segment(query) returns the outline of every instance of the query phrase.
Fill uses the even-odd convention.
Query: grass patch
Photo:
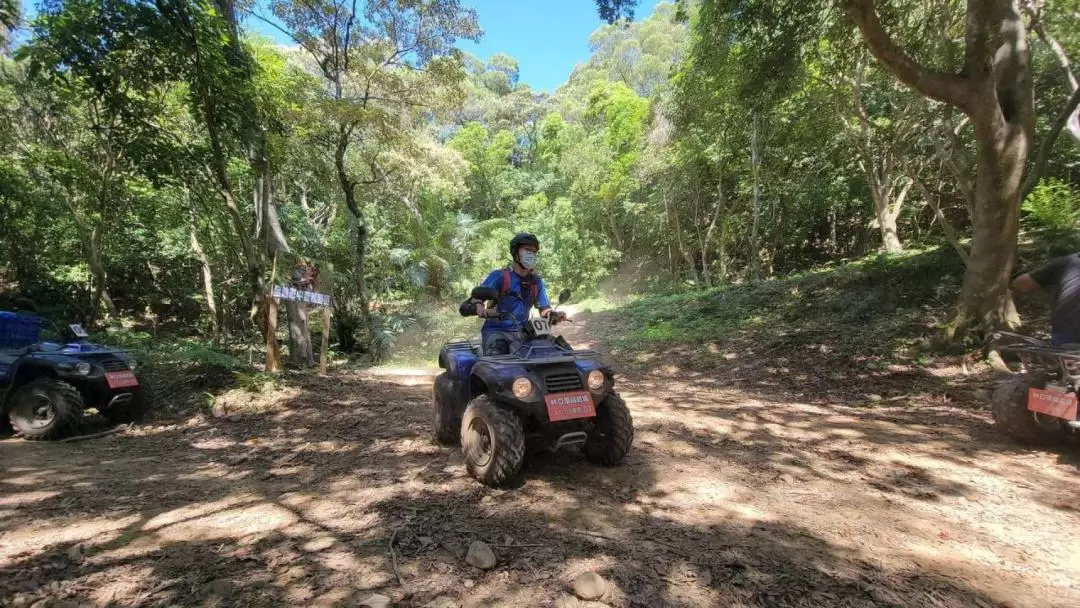
[[[781,278],[754,283],[745,283],[694,292],[643,297],[606,315],[611,326],[613,346],[628,354],[674,344],[738,341],[763,345],[774,343],[846,342],[845,337],[858,338],[858,348],[867,354],[884,355],[918,341],[920,335],[939,330],[947,320],[962,278],[963,265],[954,252],[945,247],[909,251],[896,255],[873,255],[839,266],[820,268]]]

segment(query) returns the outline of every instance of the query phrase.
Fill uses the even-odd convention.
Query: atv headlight
[[[603,388],[605,381],[604,374],[598,370],[593,370],[588,374],[587,382],[590,390],[597,391]]]
[[[529,397],[533,391],[533,384],[528,378],[520,377],[515,379],[512,386],[512,391],[515,397],[520,400],[523,400]]]
[[[75,365],[75,370],[77,374],[85,376],[90,374],[91,369],[91,365],[86,362],[80,362]]]
[[[130,371],[134,372],[135,371],[137,367],[137,363],[135,359],[128,359],[127,361],[127,365]]]

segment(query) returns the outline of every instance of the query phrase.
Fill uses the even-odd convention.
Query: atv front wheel
[[[130,401],[112,406],[99,411],[105,418],[114,423],[129,423],[141,420],[150,409],[153,403],[152,391],[144,384],[140,384],[135,390]]]
[[[504,485],[516,477],[522,466],[524,458],[525,442],[521,421],[515,413],[494,403],[488,396],[482,395],[472,400],[465,410],[461,426],[461,442],[467,470],[476,479],[487,486],[498,487]]]
[[[460,415],[455,415],[450,388],[450,380],[443,372],[435,378],[432,391],[433,422],[434,436],[436,441],[444,445],[453,445],[458,443],[462,427],[462,419]]]
[[[595,430],[589,433],[584,448],[585,456],[589,461],[606,466],[618,465],[624,460],[631,447],[633,439],[633,424],[631,414],[623,399],[616,392],[611,392],[598,404]]]
[[[81,422],[84,405],[81,395],[71,384],[52,378],[40,378],[20,387],[14,396],[9,411],[9,417],[12,425],[26,440],[53,440],[74,434]]]
[[[992,395],[992,415],[996,425],[1008,435],[1020,441],[1035,444],[1050,444],[1062,441],[1065,436],[1063,426],[1058,419],[1027,410],[1029,388],[1044,388],[1048,379],[1043,374],[1017,374],[1000,383]]]

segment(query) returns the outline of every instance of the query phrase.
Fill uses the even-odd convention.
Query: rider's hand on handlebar
[[[495,309],[489,309],[481,302],[476,305],[476,313],[478,317],[488,319],[504,319],[509,317],[508,313],[503,313]]]
[[[477,316],[481,318],[498,318],[501,314],[495,309],[489,309],[485,306],[483,302],[479,302],[476,306]]]
[[[564,312],[558,311],[549,311],[546,316],[551,324],[555,324],[569,321],[568,315]]]

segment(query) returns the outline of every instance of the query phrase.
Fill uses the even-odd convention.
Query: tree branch
[[[957,232],[943,213],[938,202],[934,196],[916,175],[915,171],[909,169],[909,178],[912,184],[920,190],[924,197],[935,213],[935,216],[942,226],[942,230],[950,244],[952,246],[966,266],[968,262],[968,252],[960,242]]]
[[[1070,121],[1080,106],[1080,88],[1076,88],[1073,92],[1065,106],[1055,118],[1039,148],[1032,167],[1022,186],[1021,193],[1021,200],[1025,199],[1034,190],[1044,173],[1050,156],[1059,134]]]
[[[324,60],[314,48],[309,46],[302,41],[292,32],[282,27],[273,21],[261,14],[251,9],[241,6],[239,9],[272,27],[289,37],[292,40],[300,47],[307,51],[321,68],[325,71]]]
[[[968,80],[960,75],[937,72],[920,65],[899,47],[886,31],[879,20],[873,0],[844,0],[843,4],[847,14],[859,29],[871,53],[903,82],[926,96],[959,107],[965,107],[968,102]]]

